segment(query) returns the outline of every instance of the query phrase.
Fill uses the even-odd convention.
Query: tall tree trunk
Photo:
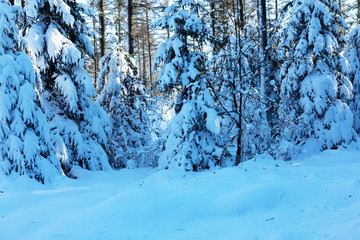
[[[239,27],[238,9],[238,0],[234,0],[230,3],[232,4],[231,8],[232,6],[232,11],[234,19],[234,27],[236,35],[237,35],[237,34]]]
[[[239,100],[234,93],[235,107],[235,108],[238,113],[238,119],[237,126],[238,130],[237,141],[237,148],[235,160],[235,165],[237,166],[242,162],[243,158],[242,140],[243,132],[242,127],[243,127],[242,123],[243,117],[243,95],[241,91],[239,93]],[[237,65],[238,69],[237,70],[238,74],[235,74],[235,78],[239,78],[239,84],[240,84],[239,88],[242,89],[242,85],[243,81],[242,76],[243,78],[242,70],[242,66],[240,50],[241,49],[240,36],[240,32],[236,34],[238,38],[237,40],[237,44],[236,49],[237,47],[239,53],[237,59]],[[237,90],[236,84],[235,82],[233,87],[234,87],[233,91]]]
[[[143,73],[142,72],[143,68],[142,68],[141,53],[140,46],[141,48],[141,43],[139,38],[137,38],[137,52],[139,67],[139,75],[137,75],[141,77]]]
[[[148,13],[149,9],[146,9],[146,20],[147,38],[148,51],[149,65],[149,71],[150,85],[152,86],[153,77],[152,72],[152,55],[151,51],[152,47],[151,40],[150,31],[149,22],[149,18]]]
[[[215,2],[214,0],[210,0],[210,9],[211,13],[210,11],[211,23],[211,27],[213,36],[216,38],[216,32],[215,25],[216,27],[215,11]]]
[[[260,49],[260,89],[262,106],[266,112],[265,113],[262,120],[269,125],[271,133],[272,135],[275,123],[276,111],[275,107],[271,98],[272,94],[271,92],[272,90],[269,80],[269,68],[268,70],[269,62],[268,48],[267,23],[266,4],[266,0],[259,0],[259,10],[260,44],[261,44]]]
[[[238,4],[240,13],[239,12],[240,16],[240,29],[243,29],[246,23],[245,18],[245,5],[244,0],[238,0]]]
[[[357,0],[358,13],[357,16],[358,23],[360,24],[360,0]]]
[[[95,33],[93,36],[93,40],[94,56],[94,76],[95,80],[94,82],[98,81],[97,80],[98,64],[98,58],[99,60],[97,45],[97,41]],[[94,15],[93,20],[93,29],[96,30],[96,18]]]
[[[100,17],[99,15],[100,23],[100,52],[101,56],[99,57],[103,57],[106,53],[106,41],[105,18],[105,4],[104,0],[100,0],[99,2],[100,8]]]
[[[26,30],[25,26],[22,30],[21,28],[22,34],[22,36],[25,37],[26,36],[26,32],[25,28]],[[23,10],[25,7],[25,0],[21,0],[21,6]],[[24,21],[23,26],[24,26],[28,25],[26,23],[26,17],[24,17]],[[24,13],[25,15],[25,10]],[[14,0],[13,1],[14,3]]]
[[[98,75],[98,65],[99,61],[98,44],[98,40],[96,35],[94,33],[93,36],[93,42],[94,54],[93,58],[94,62],[93,75],[94,79],[93,81],[97,91],[101,91],[102,86],[98,86],[98,81],[97,83]],[[97,22],[98,18],[94,15],[92,18],[93,24],[93,29],[96,33],[97,31]],[[96,0],[92,0],[90,4],[93,9],[97,9],[99,7],[95,1]]]
[[[132,31],[133,19],[133,5],[132,0],[128,0],[127,11],[128,17],[127,15],[128,21],[128,51],[130,55],[133,55],[134,53],[133,33]]]
[[[261,45],[260,47],[261,67],[260,71],[261,75],[261,94],[266,97],[266,92],[267,86],[266,88],[267,82],[266,80],[267,76],[267,66],[266,59],[267,61],[266,54],[267,56],[266,51],[268,43],[267,40],[267,25],[266,4],[266,0],[259,0],[259,20],[260,26],[259,24],[260,32],[260,41]]]
[[[242,160],[242,152],[243,154],[242,147],[242,129],[243,111],[242,113],[243,108],[242,103],[243,103],[242,94],[240,90],[239,94],[237,90],[238,88],[242,89],[242,68],[241,53],[240,55],[241,49],[241,29],[243,28],[244,20],[242,15],[241,17],[241,11],[243,11],[243,7],[241,5],[242,0],[236,0],[236,10],[234,9],[235,18],[236,20],[235,29],[236,43],[235,48],[238,53],[236,61],[237,69],[236,73],[234,74],[233,81],[233,91],[234,111],[238,113],[237,127],[238,129],[236,152],[235,161],[235,166],[239,165]],[[235,5],[233,1],[233,7]],[[237,86],[238,83],[241,86]],[[240,10],[240,15],[239,13]]]
[[[245,9],[244,0],[233,0],[232,3],[233,12],[235,21],[235,28],[241,30],[244,28],[245,24]]]
[[[120,44],[122,39],[121,38],[121,0],[118,0],[117,13],[118,17],[117,15],[117,27],[118,29],[117,28],[118,40],[118,44]]]
[[[340,0],[338,0],[338,3],[339,7],[341,13],[342,10],[342,1]]]
[[[243,159],[242,142],[242,124],[243,114],[242,110],[243,106],[242,105],[243,101],[243,97],[241,91],[240,94],[239,98],[238,119],[238,130],[237,143],[236,160],[235,165],[237,166],[241,163]],[[241,59],[238,60],[241,61]],[[240,74],[241,76],[241,73]],[[241,83],[241,80],[240,81]]]
[[[266,0],[259,0],[259,14],[260,20],[259,18],[260,28],[260,39],[261,43],[260,50],[260,82],[261,80],[260,86],[261,98],[264,109],[266,109],[266,113],[263,117],[264,123],[268,124],[272,135],[274,134],[273,130],[276,123],[276,108],[274,104],[273,105],[272,92],[273,90],[270,84],[269,77],[269,59],[268,46],[267,23],[267,19]]]
[[[278,0],[275,0],[275,15],[277,21],[278,19]]]
[[[143,71],[142,69],[143,75],[143,81],[144,85],[147,89],[148,85],[148,83],[146,71],[146,64],[145,47],[145,37],[144,35],[142,42],[141,40],[142,47],[141,45],[142,49],[142,55],[143,67],[142,65]]]

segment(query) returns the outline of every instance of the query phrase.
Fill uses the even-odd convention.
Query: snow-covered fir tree
[[[32,63],[30,59],[20,48],[22,40],[17,27],[15,23],[20,12],[19,8],[10,6],[7,0],[0,0],[0,173],[11,174],[26,175],[41,182],[46,182],[55,176],[60,174],[60,163],[50,140],[49,128],[45,117],[42,111],[38,105],[37,96],[34,88],[36,79]]]
[[[176,115],[171,121],[168,128],[168,134],[164,152],[160,155],[159,164],[159,168],[181,168],[195,171],[208,168],[220,164],[221,149],[217,144],[217,134],[219,130],[218,118],[217,113],[213,107],[213,100],[206,86],[204,74],[205,72],[205,56],[199,51],[205,39],[208,32],[204,22],[200,19],[197,12],[199,6],[194,0],[177,0],[165,10],[164,16],[154,23],[154,26],[159,26],[164,29],[168,29],[172,33],[171,37],[161,44],[156,55],[154,65],[156,67],[162,66],[158,76],[159,88],[162,91],[173,90],[177,88],[181,91],[177,97],[175,109]]]
[[[110,127],[108,118],[106,114],[97,103],[91,100],[96,94],[91,78],[84,68],[84,54],[93,55],[93,49],[86,35],[88,31],[84,16],[88,11],[84,5],[72,0],[32,0],[26,2],[25,10],[28,24],[26,37],[28,41],[29,51],[39,76],[39,88],[41,95],[41,105],[49,122],[52,135],[52,140],[60,157],[62,168],[67,175],[71,175],[70,171],[73,166],[79,166],[87,169],[98,170],[110,168],[105,150]]]
[[[360,25],[357,25],[351,32],[348,39],[348,48],[346,49],[345,56],[350,64],[350,70],[348,76],[349,80],[353,83],[353,97],[350,102],[350,107],[354,115],[354,129],[358,132],[356,133],[360,133]]]
[[[277,154],[284,158],[292,158],[296,151],[296,146],[301,146],[308,143],[304,149],[317,151],[337,147],[341,144],[350,142],[354,137],[354,131],[352,127],[353,117],[347,102],[351,96],[352,85],[345,75],[348,71],[346,59],[341,55],[346,39],[341,33],[340,28],[345,28],[346,24],[341,16],[337,2],[332,0],[296,0],[293,5],[289,20],[284,28],[279,54],[283,56],[285,60],[281,69],[281,100],[279,108],[281,144]]]
[[[150,120],[146,110],[145,87],[140,79],[136,76],[137,72],[131,57],[122,53],[119,45],[116,50],[105,55],[100,62],[100,70],[99,77],[97,81],[99,89],[103,89],[97,100],[108,114],[112,125],[112,132],[109,141],[110,164],[115,168],[156,166],[156,158],[151,149],[151,137]],[[102,88],[102,86],[106,78],[107,80],[105,84]]]

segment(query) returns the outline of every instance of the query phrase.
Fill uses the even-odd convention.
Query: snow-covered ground
[[[265,157],[244,163],[239,167],[219,169],[198,173],[178,171],[157,171],[153,169],[143,169],[102,172],[78,171],[79,179],[75,180],[62,178],[47,187],[25,179],[0,178],[0,240],[52,239],[99,239],[103,240],[116,239],[151,239],[158,240],[178,239],[185,240],[192,239],[259,240],[268,239],[311,240],[315,239],[344,240],[360,240],[360,152],[354,151],[337,150],[324,152],[314,157],[298,161],[287,162],[275,161]]]

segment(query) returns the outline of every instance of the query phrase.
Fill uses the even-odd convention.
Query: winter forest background
[[[139,0],[0,0],[0,240],[122,239],[168,239],[237,240],[241,239],[292,240],[314,239],[329,240],[359,240],[360,231],[360,0]]]
[[[260,154],[270,154],[274,159],[291,160],[325,150],[355,145],[360,131],[360,26],[356,25],[360,17],[360,3],[353,1],[316,0],[272,1],[235,0],[211,1],[202,0],[150,1],[125,0],[80,2],[69,0],[38,0],[16,1],[0,0],[0,173],[7,175],[26,175],[41,182],[48,182],[55,176],[63,174],[73,178],[72,170],[78,167],[91,170],[149,167],[157,167],[161,169],[180,168],[189,171],[199,171],[216,167],[235,166]]]

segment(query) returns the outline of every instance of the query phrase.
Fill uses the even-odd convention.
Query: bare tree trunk
[[[243,112],[243,95],[241,91],[240,91],[239,95],[239,99],[237,99],[235,93],[235,99],[234,97],[236,110],[238,113],[238,119],[237,126],[238,130],[237,141],[237,148],[235,160],[235,165],[237,166],[241,163],[243,159],[242,140],[243,132],[242,128]],[[240,84],[239,88],[242,89],[242,80],[243,82],[242,75],[242,65],[241,58],[240,53],[237,59],[238,70],[238,74],[234,74],[239,78],[239,84]],[[239,52],[240,50],[240,38],[238,38],[237,43],[237,48]],[[236,84],[234,87],[233,91],[236,91]]]
[[[216,38],[216,31],[215,27],[216,23],[215,14],[215,2],[214,0],[210,0],[210,7],[211,13],[210,11],[211,23],[211,27],[213,36]]]
[[[143,75],[141,74],[143,74],[142,70],[143,70],[142,66],[141,55],[140,47],[141,47],[140,39],[138,37],[137,40],[137,52],[139,67],[139,74],[138,76],[142,77]]]
[[[277,21],[278,19],[278,0],[275,0],[275,15]]]
[[[263,117],[264,123],[268,124],[269,129],[272,135],[274,134],[273,130],[276,123],[276,108],[274,104],[273,105],[274,100],[272,98],[272,92],[273,90],[270,84],[269,77],[269,59],[268,46],[267,23],[267,19],[266,0],[259,0],[259,5],[260,39],[261,43],[260,50],[260,81],[261,81],[260,85],[261,101],[264,108],[266,112]]]
[[[260,48],[261,66],[260,73],[261,71],[261,94],[266,97],[267,82],[266,80],[267,76],[267,72],[266,53],[266,49],[268,44],[267,39],[267,26],[266,5],[266,0],[259,0],[259,13],[260,33],[260,38],[261,44]]]
[[[237,34],[237,32],[239,28],[239,20],[237,16],[238,16],[238,0],[233,0],[231,4],[232,4],[232,10],[234,18],[234,25],[236,36]]]
[[[244,28],[245,24],[245,9],[244,0],[233,0],[232,3],[233,12],[235,21],[235,28],[239,29],[237,30],[241,30]]]
[[[360,23],[360,0],[357,0],[358,12],[357,18],[359,25]]]
[[[243,159],[242,142],[242,134],[243,136],[242,129],[242,122],[243,114],[242,110],[243,106],[242,105],[243,99],[242,93],[240,93],[239,104],[238,112],[239,110],[238,117],[238,128],[237,145],[236,160],[235,165],[237,166],[241,163]],[[240,58],[239,61],[241,62]],[[241,71],[240,74],[241,76]],[[241,83],[241,80],[240,81]]]
[[[338,0],[338,3],[339,7],[341,13],[342,10],[342,1],[340,0]]]
[[[143,73],[143,82],[145,87],[148,87],[148,83],[146,71],[146,63],[145,48],[145,35],[142,41],[142,53],[143,67],[142,65],[143,71],[142,69]]]
[[[23,10],[25,7],[25,0],[21,0],[21,6]],[[22,34],[22,36],[25,37],[26,35],[26,31],[24,27],[22,30],[21,28]],[[24,26],[26,26],[26,16],[24,19]],[[24,10],[24,14],[27,14],[25,12]],[[13,1],[14,3],[14,0]]]
[[[100,54],[101,56],[99,57],[103,57],[106,53],[106,41],[105,18],[105,4],[104,0],[100,0],[99,2],[100,8],[100,14],[99,18],[100,22]]]
[[[118,39],[118,44],[120,44],[122,39],[121,38],[121,0],[118,0],[118,4],[117,8],[118,12],[117,14],[118,14],[117,19],[117,23],[118,31],[117,29]]]
[[[152,48],[150,32],[149,21],[148,10],[150,9],[146,9],[146,21],[147,37],[148,52],[149,62],[149,71],[150,85],[152,85],[153,78],[152,71],[152,57],[151,48]]]
[[[93,38],[94,55],[94,73],[95,83],[97,80],[98,65],[98,61],[99,55],[98,57],[97,42],[96,36],[94,33]],[[94,15],[93,20],[93,28],[95,31],[96,27],[96,19]]]
[[[233,0],[233,12],[234,10],[236,24],[235,25],[235,35],[237,39],[235,48],[238,53],[237,59],[236,60],[237,70],[234,75],[233,82],[233,97],[234,111],[238,113],[237,127],[238,129],[236,152],[235,161],[236,166],[241,163],[243,158],[242,141],[243,134],[242,133],[243,108],[242,103],[243,103],[242,94],[237,92],[237,81],[240,85],[239,88],[242,89],[242,65],[240,53],[241,45],[241,30],[244,26],[244,14],[242,13],[244,10],[243,0],[236,0],[236,8]]]
[[[128,51],[130,55],[133,55],[134,53],[133,33],[132,31],[133,19],[133,5],[132,0],[128,0],[127,10],[128,18]]]
[[[260,47],[260,94],[261,94],[260,98],[263,109],[264,107],[265,113],[262,119],[264,123],[268,124],[271,134],[273,134],[273,130],[276,123],[275,121],[276,115],[276,109],[271,98],[272,94],[271,92],[272,90],[269,80],[268,75],[269,77],[269,65],[268,46],[267,23],[266,4],[266,0],[259,0],[259,12],[260,42],[261,46]]]
[[[245,18],[245,5],[244,0],[238,0],[238,4],[240,13],[240,29],[243,29],[244,28],[246,23]]]

